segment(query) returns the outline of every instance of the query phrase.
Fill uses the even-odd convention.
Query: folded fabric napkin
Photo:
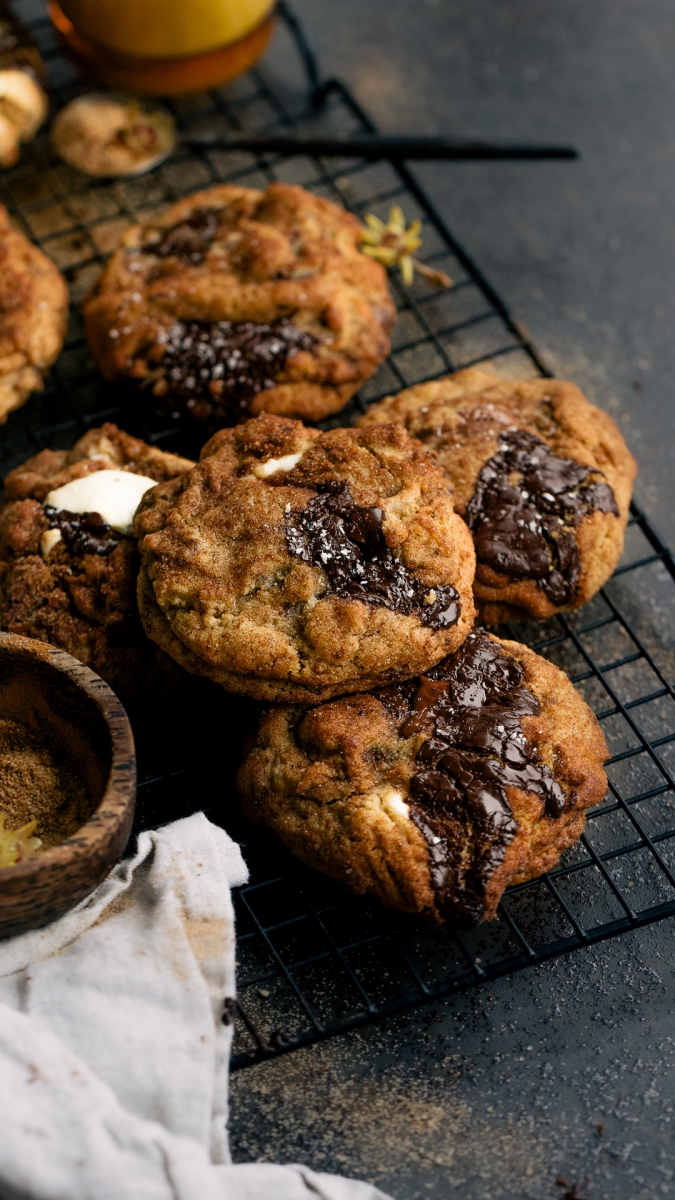
[[[292,1166],[264,1164],[230,1165],[226,1134],[228,1065],[233,1030],[225,1001],[235,995],[234,922],[230,888],[246,881],[247,871],[237,844],[200,813],[139,837],[136,856],[119,864],[101,886],[72,911],[46,928],[0,942],[0,1196],[30,1200],[265,1200],[272,1195],[279,1200],[387,1200],[369,1185]]]

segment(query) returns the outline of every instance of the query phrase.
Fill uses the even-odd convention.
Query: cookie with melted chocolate
[[[361,227],[357,219],[339,207],[296,186],[272,183],[265,191],[228,185],[210,188],[179,201],[149,223],[130,227],[83,306],[87,335],[95,359],[107,379],[133,379],[153,394],[155,406],[172,417],[188,415],[217,430],[264,411],[316,421],[340,409],[389,353],[388,333],[396,316],[383,266],[360,253]]]
[[[323,433],[295,421],[264,414],[242,425],[218,432],[204,448],[199,466],[161,492],[151,493],[140,503],[135,524],[143,559],[139,583],[139,607],[147,634],[186,668],[255,699],[307,703],[408,677],[429,668],[461,644],[473,624],[471,587],[475,562],[470,534],[454,510],[444,475],[398,424],[365,431],[342,428]]]
[[[171,685],[181,674],[173,662],[145,637],[138,615],[135,594],[139,560],[135,538],[112,528],[99,512],[72,512],[44,503],[51,492],[101,471],[128,472],[164,484],[193,466],[191,461],[155,448],[110,424],[88,431],[69,451],[44,450],[11,472],[4,481],[4,494],[0,510],[0,629],[56,644],[98,672],[124,699],[135,699]]]
[[[465,928],[493,918],[505,888],[550,870],[583,830],[586,810],[604,797],[606,745],[597,720],[562,671],[526,647],[474,629],[458,651],[419,678],[368,693],[344,697],[304,712],[290,706],[272,709],[262,715],[255,742],[240,768],[238,783],[244,815],[273,829],[299,858],[356,891],[374,895],[386,905]]]
[[[471,368],[429,383],[417,385],[372,407],[359,423],[363,427],[398,419],[427,449],[435,451],[455,490],[455,504],[473,533],[477,559],[474,593],[482,620],[489,624],[512,619],[544,619],[561,610],[579,608],[607,581],[621,556],[636,465],[619,430],[608,415],[589,403],[574,384],[546,379],[511,381],[483,368]]]
[[[23,404],[32,392],[42,390],[44,374],[56,359],[61,349],[68,319],[69,297],[67,283],[52,260],[17,229],[12,226],[6,209],[0,204],[0,424],[6,420],[9,413]],[[10,103],[6,96],[4,103]]]

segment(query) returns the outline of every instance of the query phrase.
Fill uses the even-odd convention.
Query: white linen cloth
[[[119,864],[102,884],[74,910],[46,928],[0,942],[0,1196],[12,1200],[264,1200],[309,1200],[387,1200],[369,1185],[292,1166],[265,1164],[230,1165],[227,1143],[227,1084],[232,1025],[223,1024],[224,999],[235,995],[234,922],[230,888],[246,881],[247,873],[239,847],[201,813],[140,835],[136,856]]]

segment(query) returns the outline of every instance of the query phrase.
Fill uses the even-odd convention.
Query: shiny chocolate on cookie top
[[[382,689],[373,693],[383,702],[403,739],[430,731],[418,751],[408,799],[410,815],[428,842],[432,881],[441,915],[466,929],[482,918],[486,886],[502,860],[518,829],[505,791],[510,784],[541,799],[547,819],[559,818],[566,805],[566,795],[523,732],[521,718],[539,713],[539,702],[524,684],[524,673],[520,663],[479,629],[470,634],[460,650],[418,680]]]
[[[121,538],[98,512],[75,513],[45,505],[44,510],[50,529],[59,531],[68,550],[73,554],[92,554],[103,557],[108,555],[121,543]]]
[[[280,373],[284,370],[289,354],[295,351],[312,349],[316,340],[284,317],[272,323],[178,321],[166,332],[159,376],[154,377],[154,394],[159,397],[162,409],[175,417],[186,411],[199,420],[219,425],[245,419],[250,415],[250,402],[259,392],[274,387]]]
[[[152,229],[145,238],[142,249],[161,258],[176,257],[185,262],[198,265],[202,262],[215,237],[222,215],[222,210],[217,208],[204,207],[195,209],[183,220],[171,227],[162,229]]]
[[[579,577],[580,560],[575,531],[583,517],[595,511],[619,515],[613,490],[599,471],[576,461],[556,456],[539,437],[522,429],[512,429],[500,435],[497,453],[485,463],[478,476],[474,493],[467,506],[465,516],[473,535],[478,561],[513,579],[533,578],[554,605],[563,606],[573,601]]]
[[[382,527],[384,511],[378,507],[356,506],[346,482],[322,485],[319,494],[311,499],[305,508],[291,511],[289,505],[286,514],[286,542],[290,554],[323,569],[327,577],[329,594],[386,607],[398,613],[415,615],[424,625],[436,630],[448,628],[458,621],[460,614],[459,594],[453,586],[425,587],[392,552],[386,542]]]

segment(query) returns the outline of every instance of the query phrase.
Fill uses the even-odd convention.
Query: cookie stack
[[[547,870],[582,833],[586,809],[604,796],[606,747],[596,719],[561,671],[523,645],[496,637],[483,627],[509,619],[541,619],[585,603],[609,577],[621,553],[635,465],[615,424],[572,385],[549,380],[511,381],[477,368],[410,389],[373,407],[354,428],[317,429],[302,423],[338,410],[386,355],[393,308],[382,267],[359,253],[359,226],[350,215],[298,188],[272,184],[265,192],[223,186],[189,198],[149,225],[132,228],[84,306],[91,346],[105,375],[140,381],[166,411],[201,420],[212,433],[196,463],[161,452],[110,425],[91,431],[69,452],[44,451],[9,475],[0,520],[0,626],[55,642],[89,663],[122,691],[200,676],[265,705],[238,777],[244,812],[274,829],[299,858],[352,888],[395,907],[463,927],[493,917],[504,888]]]

